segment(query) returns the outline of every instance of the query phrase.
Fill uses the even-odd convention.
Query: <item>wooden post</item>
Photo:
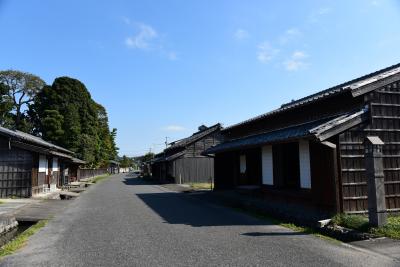
[[[375,136],[367,136],[364,143],[365,149],[365,157],[366,171],[368,187],[368,199],[369,221],[370,225],[375,227],[379,227],[386,224],[387,220],[386,206],[385,197],[385,188],[383,166],[382,151],[383,141],[379,137]]]

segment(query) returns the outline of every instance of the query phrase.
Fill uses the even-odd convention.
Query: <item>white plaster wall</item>
[[[300,171],[300,184],[301,188],[308,189],[312,188],[311,187],[311,173],[310,160],[309,141],[307,140],[300,140],[299,143],[299,151]]]
[[[273,185],[273,155],[272,148],[271,144],[266,146],[262,147],[262,178],[263,184],[268,185]]]
[[[39,170],[37,171],[42,172],[43,172],[47,174],[48,174],[48,161],[45,155],[40,155],[39,158]]]

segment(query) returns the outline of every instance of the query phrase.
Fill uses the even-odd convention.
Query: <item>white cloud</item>
[[[300,70],[305,68],[309,65],[306,61],[306,60],[308,57],[308,56],[305,52],[301,51],[296,51],[291,55],[290,59],[286,60],[284,63],[286,70],[291,71],[295,71]]]
[[[287,30],[286,29],[285,33],[280,36],[279,41],[280,44],[283,45],[294,39],[298,38],[298,37],[302,36],[302,32],[297,28],[291,28]]]
[[[149,51],[153,51],[159,53],[163,57],[168,59],[174,61],[178,59],[176,51],[171,50],[165,46],[165,35],[158,33],[156,29],[149,25],[144,23],[132,23],[130,19],[125,17],[121,17],[125,24],[135,27],[137,31],[135,35],[129,36],[125,39],[125,44],[128,48]]]
[[[136,35],[129,37],[126,38],[125,43],[128,47],[132,48],[143,49],[149,49],[153,47],[154,46],[153,42],[158,36],[158,34],[155,29],[148,25],[144,24],[140,24],[139,27],[139,31]]]
[[[324,15],[329,13],[333,10],[332,9],[328,7],[324,7],[319,9],[318,8],[317,14],[320,15]]]
[[[186,129],[182,126],[176,125],[170,125],[165,127],[164,126],[163,130],[171,132],[176,132],[183,131]]]
[[[295,59],[300,60],[298,59],[303,59],[308,57],[309,56],[302,51],[296,51],[292,54],[292,58]]]
[[[260,62],[265,63],[266,63],[272,60],[279,52],[279,50],[272,47],[269,42],[266,41],[258,45],[257,58]]]
[[[382,1],[374,0],[370,2],[370,4],[376,7],[381,6],[382,3],[380,2]]]
[[[235,39],[239,40],[243,40],[248,38],[249,37],[249,33],[246,30],[242,29],[241,30],[240,28],[236,30],[234,34]]]

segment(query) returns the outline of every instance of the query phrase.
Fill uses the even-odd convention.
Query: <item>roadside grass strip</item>
[[[392,215],[388,215],[388,220],[386,225],[378,228],[370,227],[369,224],[368,216],[358,215],[339,214],[332,218],[332,222],[337,225],[356,230],[362,232],[368,232],[377,236],[383,237],[387,237],[395,239],[400,239],[400,216]]]
[[[48,223],[48,220],[41,220],[34,225],[30,227],[23,232],[14,239],[0,248],[0,259],[8,255],[12,254],[21,248],[25,245],[29,238],[42,228]]]
[[[197,190],[202,190],[206,189],[210,190],[212,189],[214,185],[211,183],[189,183],[190,188]]]
[[[91,182],[96,183],[97,183],[111,176],[110,174],[106,174],[98,176],[97,176],[92,179]]]
[[[245,213],[256,218],[270,222],[273,224],[281,226],[289,229],[295,232],[312,235],[335,244],[341,244],[342,242],[336,239],[329,236],[323,234],[310,227],[301,226],[290,222],[285,222],[274,217],[272,217],[264,213],[260,212],[251,211],[241,208],[234,207],[233,209],[234,209],[240,212]]]

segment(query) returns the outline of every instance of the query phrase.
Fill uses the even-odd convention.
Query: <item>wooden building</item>
[[[57,188],[73,180],[79,179],[79,165],[86,163],[74,157],[74,153],[66,149],[45,141],[43,139],[18,131],[11,130],[0,126],[0,198],[15,197],[29,197],[39,193],[53,191]]]
[[[170,146],[161,153],[157,154],[152,161],[151,167],[152,175],[162,182],[187,183],[196,182],[208,182],[214,179],[214,160],[212,157],[201,155],[205,150],[221,142],[221,136],[220,131],[222,127],[219,123],[210,127],[207,127],[203,125],[198,128],[198,131],[189,137],[170,143]]]
[[[222,130],[224,142],[207,150],[206,154],[215,155],[215,189],[225,189],[247,187],[259,188],[265,198],[290,203],[294,203],[331,213],[343,212],[352,213],[362,213],[368,211],[368,196],[365,161],[364,140],[367,136],[378,136],[383,142],[383,156],[386,202],[387,211],[400,211],[400,64],[364,76],[286,104],[275,110],[226,128]]]

